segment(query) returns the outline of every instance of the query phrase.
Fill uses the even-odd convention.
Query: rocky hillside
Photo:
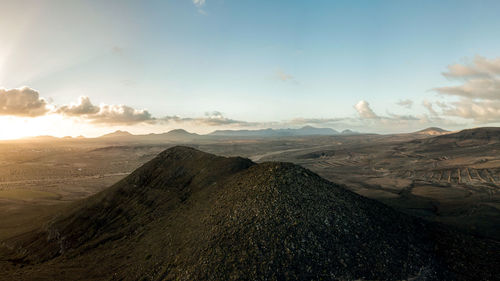
[[[374,201],[359,196],[322,178],[310,171],[289,163],[268,163],[256,164],[247,159],[219,157],[186,147],[175,147],[165,151],[124,179],[108,189],[69,208],[66,214],[54,220],[42,229],[5,242],[0,254],[0,279],[67,280],[330,280],[380,279],[397,280],[412,278],[416,280],[465,280],[470,279],[493,280],[499,275],[498,243],[459,234],[439,226],[421,222]]]

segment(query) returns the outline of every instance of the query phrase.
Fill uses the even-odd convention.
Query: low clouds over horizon
[[[250,128],[254,129],[271,128],[283,128],[309,125],[339,129],[346,128],[374,132],[408,131],[424,127],[439,126],[458,128],[465,126],[496,123],[500,123],[500,58],[493,59],[477,56],[471,60],[449,65],[442,75],[456,85],[437,87],[432,90],[438,94],[436,99],[422,99],[419,104],[408,98],[391,101],[396,113],[385,109],[385,114],[378,112],[372,108],[368,100],[362,99],[352,105],[353,110],[351,115],[335,116],[334,112],[329,116],[317,118],[296,117],[285,120],[262,122],[232,119],[219,111],[210,111],[198,117],[183,117],[175,115],[167,115],[162,117],[154,116],[146,109],[139,109],[123,104],[94,104],[89,96],[80,96],[76,102],[62,105],[53,104],[42,97],[37,90],[27,87],[15,89],[0,89],[0,116],[10,116],[28,118],[33,118],[49,115],[57,115],[79,122],[101,126],[135,126],[141,124],[152,126],[184,126],[203,129],[214,128]],[[296,80],[293,76],[278,70],[275,78],[284,82]],[[200,5],[204,5],[204,1],[199,1]]]
[[[458,117],[472,120],[476,123],[487,123],[500,122],[500,58],[494,58],[490,59],[477,55],[471,60],[467,60],[463,63],[457,63],[448,66],[448,71],[442,74],[452,82],[456,82],[460,85],[433,88],[436,92],[443,96],[447,96],[457,98],[458,100],[438,104],[442,109],[444,115]]]
[[[130,125],[155,120],[148,111],[143,109],[141,110],[132,108],[132,107],[120,104],[116,105],[110,105],[102,104],[98,106],[94,105],[87,96],[81,96],[76,104],[75,103],[58,107],[55,112],[66,116],[75,117],[80,117],[93,123],[96,123],[112,125],[116,124],[123,125]]]
[[[400,115],[389,113],[385,116],[377,115],[368,102],[363,99],[353,106],[359,117],[309,118],[302,117],[279,121],[259,122],[254,122],[229,118],[219,111],[206,112],[202,117],[186,117],[176,116],[154,117],[147,109],[136,109],[128,105],[118,104],[111,105],[105,104],[95,105],[88,96],[80,96],[76,102],[64,105],[56,105],[50,104],[40,97],[38,91],[27,87],[18,89],[0,90],[0,104],[6,104],[0,110],[0,115],[8,116],[37,117],[45,115],[59,115],[79,122],[83,122],[100,126],[132,126],[142,124],[148,124],[154,126],[166,126],[211,127],[216,129],[225,128],[231,128],[235,129],[242,128],[254,129],[271,128],[291,128],[309,125],[323,127],[328,127],[338,129],[347,128],[365,131],[367,128],[380,127],[380,131],[386,131],[394,128],[405,129],[421,126],[426,126],[439,119],[426,116],[422,117],[417,117],[410,115]]]

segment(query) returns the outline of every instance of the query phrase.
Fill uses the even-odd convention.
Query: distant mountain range
[[[344,135],[349,135],[360,134],[350,130],[346,130],[339,132],[330,128],[318,128],[310,126],[305,126],[297,129],[288,128],[286,129],[270,129],[272,128],[255,130],[217,130],[211,133],[205,135],[201,135],[189,132],[183,129],[177,129],[164,133],[158,134],[134,135],[126,131],[119,130],[111,133],[100,136],[99,138],[108,139],[135,139],[158,140],[162,139],[175,140],[198,139],[220,137],[235,137],[239,138],[244,137],[258,138],[265,137],[276,137],[299,136],[321,136]]]
[[[183,129],[176,129],[163,133],[155,134],[157,133],[135,135],[127,131],[118,130],[98,137],[97,139],[117,140],[138,141],[189,141],[205,139],[222,138],[261,138],[284,137],[317,136],[344,136],[365,134],[348,129],[346,129],[340,132],[330,128],[319,128],[311,126],[306,126],[296,129],[292,128],[276,129],[266,128],[268,129],[246,130],[217,130],[205,135],[198,134],[189,132]],[[425,129],[411,133],[412,134],[434,136],[449,134],[452,132],[436,127],[430,127]],[[82,135],[74,138],[70,137],[59,138],[51,136],[37,136],[35,137],[24,138],[27,140],[40,141],[47,141],[63,139],[86,139]]]
[[[98,138],[103,139],[115,139],[136,140],[160,140],[164,139],[173,140],[181,140],[192,139],[200,137],[200,135],[193,133],[188,132],[182,129],[176,129],[163,133],[158,134],[150,133],[152,134],[135,135],[128,132],[119,130],[108,134],[103,135]]]
[[[305,126],[298,129],[290,129],[292,128],[284,129],[274,129],[248,130],[218,130],[211,133],[208,135],[215,136],[227,136],[250,137],[268,137],[291,136],[306,136],[333,135],[337,135],[341,133],[333,129],[329,128],[318,128],[310,126]]]

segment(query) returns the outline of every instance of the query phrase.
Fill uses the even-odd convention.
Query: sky
[[[157,133],[179,128],[199,133],[206,133],[219,129],[295,128],[307,125],[379,133],[408,132],[432,126],[453,130],[482,126],[499,126],[500,119],[500,1],[281,1],[179,0],[151,1],[96,1],[0,0],[0,139],[40,135],[93,137],[119,129],[137,133]]]

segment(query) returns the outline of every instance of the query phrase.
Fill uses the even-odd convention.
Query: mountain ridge
[[[217,130],[207,135],[214,136],[235,136],[240,137],[244,136],[251,137],[258,137],[295,136],[334,135],[340,134],[339,132],[333,129],[329,128],[318,128],[311,126],[306,126],[296,129],[286,128],[288,129],[271,129],[271,128],[255,130]]]

